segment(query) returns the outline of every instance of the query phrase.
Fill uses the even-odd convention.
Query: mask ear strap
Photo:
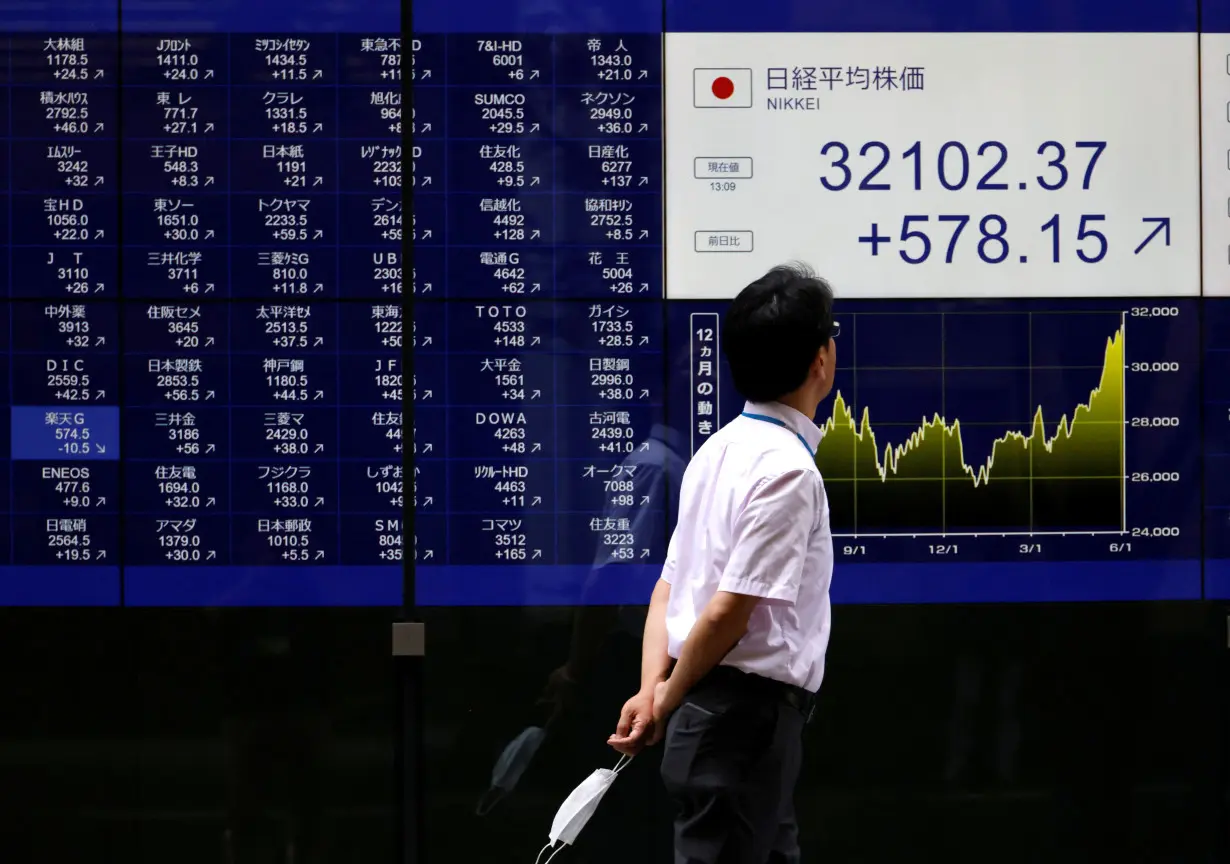
[[[613,774],[618,774],[629,765],[633,757],[624,753],[620,758],[613,770]]]
[[[543,855],[555,845],[555,841],[552,841],[542,848],[536,857],[535,864],[541,864]],[[547,858],[545,864],[549,864],[551,858],[553,858],[555,853],[551,853],[553,854]],[[563,844],[561,844],[560,849],[563,849]],[[559,852],[558,848],[555,852]]]
[[[566,848],[567,844],[561,843],[557,849],[549,856],[544,864],[550,864],[554,857]]]

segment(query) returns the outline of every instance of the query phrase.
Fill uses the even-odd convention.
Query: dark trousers
[[[720,666],[695,687],[668,722],[660,774],[678,810],[675,823],[675,864],[798,864],[800,860],[793,796],[802,760],[802,733],[809,709],[782,684]]]

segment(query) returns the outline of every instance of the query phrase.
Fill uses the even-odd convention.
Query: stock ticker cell
[[[541,198],[543,205],[550,209],[555,182],[555,149],[551,139],[536,142],[528,141],[520,143],[477,143],[467,146],[450,146],[447,161],[447,188],[452,192],[491,196],[497,193],[511,194],[515,192],[518,200],[528,207],[537,198]],[[416,171],[416,179],[429,176]]]
[[[343,248],[341,258],[345,272],[360,272],[374,266],[391,266],[392,261],[377,260],[371,257],[372,250],[384,250],[389,242],[401,237],[402,203],[398,194],[382,194],[374,197],[346,194],[340,199],[338,209],[338,239]],[[388,275],[378,275],[373,268],[371,275],[373,283],[368,290],[368,296],[378,298],[398,295]],[[356,252],[370,253],[363,262],[354,261],[352,271],[350,255]]]
[[[337,354],[337,304],[320,302],[274,301],[262,303],[237,303],[230,306],[232,352],[266,354],[272,351],[291,349],[302,355]]]
[[[260,140],[236,140],[232,139],[230,161],[233,187],[264,196],[285,192],[288,187],[310,189],[314,195],[336,195],[339,179],[336,169],[338,161],[338,144],[334,141],[311,140],[290,145],[270,144]]]
[[[608,301],[654,300],[661,297],[663,290],[662,259],[659,246],[622,244],[596,252],[584,246],[556,248],[556,263],[558,272],[568,274],[569,278],[560,280],[555,288],[559,299]],[[631,303],[628,308],[635,308],[639,304]]]
[[[553,87],[540,79],[517,83],[495,80],[482,87],[460,85],[450,81],[443,108],[448,118],[448,137],[462,153],[471,148],[462,144],[484,146],[508,157],[549,149],[555,129],[552,117],[554,106]]]
[[[230,134],[229,90],[221,76],[225,73],[225,61],[215,69],[209,68],[196,72],[198,76],[211,74],[210,80],[193,87],[190,93],[182,97],[183,105],[158,104],[151,96],[164,91],[157,81],[127,80],[137,72],[126,58],[125,85],[118,96],[124,112],[125,154],[133,158],[139,166],[146,158],[140,147],[130,146],[139,141],[148,151],[159,144],[174,146],[177,137],[191,134],[196,140],[225,148]],[[165,67],[150,65],[160,79],[166,75]],[[201,153],[197,150],[187,152],[193,155]],[[225,185],[215,187],[224,192]]]
[[[562,244],[587,247],[604,244],[620,244],[626,249],[655,249],[660,247],[662,237],[660,225],[661,205],[658,196],[653,194],[625,195],[617,203],[603,204],[608,199],[581,194],[559,194],[556,209],[559,239]]]
[[[397,357],[403,346],[404,317],[407,313],[407,307],[397,300],[356,304],[341,304],[338,311],[340,329],[339,344],[341,351]]]
[[[559,187],[571,193],[600,193],[615,188],[649,196],[655,200],[660,196],[661,181],[660,140],[654,139],[634,140],[616,145],[605,145],[596,142],[582,150],[569,150],[567,159],[559,160],[557,168]]]
[[[539,251],[557,242],[554,201],[551,195],[494,198],[484,194],[449,194],[445,205],[443,196],[423,195],[421,203],[416,195],[415,210],[415,229],[426,244],[438,237],[470,237],[477,241],[484,236],[494,243],[514,242],[522,249],[531,248]],[[475,255],[481,255],[484,244],[474,242]]]
[[[452,34],[444,37],[444,49],[447,53],[446,82],[450,87],[464,88],[461,92],[471,94],[470,103],[479,106],[494,85],[512,88],[545,87],[548,91],[556,84],[555,71],[557,60],[555,48],[557,36],[541,34],[510,34],[494,32],[473,34]],[[474,90],[484,95],[476,98]]]

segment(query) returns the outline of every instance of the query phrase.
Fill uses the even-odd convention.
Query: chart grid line
[[[974,402],[964,409],[952,401],[953,369],[951,341],[967,331],[967,325],[956,328],[946,309],[927,313],[935,323],[921,329],[908,322],[889,322],[876,368],[893,368],[890,360],[910,350],[897,341],[919,336],[937,361],[921,367],[936,376],[922,390],[934,393],[936,411],[909,400],[893,408],[893,379],[887,379],[887,390],[867,405],[859,361],[867,355],[861,342],[870,335],[861,309],[847,313],[854,346],[846,400],[840,387],[834,393],[817,459],[830,493],[837,533],[895,531],[898,524],[908,524],[910,510],[930,507],[941,535],[974,531],[1104,530],[1126,531],[1126,433],[1122,401],[1127,382],[1123,356],[1126,313],[1122,307],[1098,311],[1108,327],[1075,325],[1066,357],[1079,360],[1079,352],[1099,352],[1103,363],[1064,363],[1063,351],[1044,367],[1033,367],[1037,354],[1035,310],[1015,310],[1022,324],[1005,331],[1010,341],[989,356],[1009,358],[1014,350],[1024,359],[985,369],[1049,373],[1038,381],[1033,373],[1018,377],[1031,413],[1025,417],[991,420],[999,411]],[[979,457],[986,435],[961,434],[977,428],[995,430],[987,455]],[[1002,393],[1004,386],[989,377],[985,386]],[[892,419],[875,420],[875,410],[887,412]],[[1081,372],[1100,370],[1096,381]],[[919,409],[919,420],[901,419]],[[978,419],[963,420],[962,411],[969,411]],[[975,355],[958,352],[967,364]],[[1074,374],[1054,377],[1060,369]]]

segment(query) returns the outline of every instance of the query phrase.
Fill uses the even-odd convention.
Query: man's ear
[[[812,371],[817,377],[824,378],[829,372],[830,361],[829,356],[828,345],[824,345],[819,348],[813,361],[812,367]]]

